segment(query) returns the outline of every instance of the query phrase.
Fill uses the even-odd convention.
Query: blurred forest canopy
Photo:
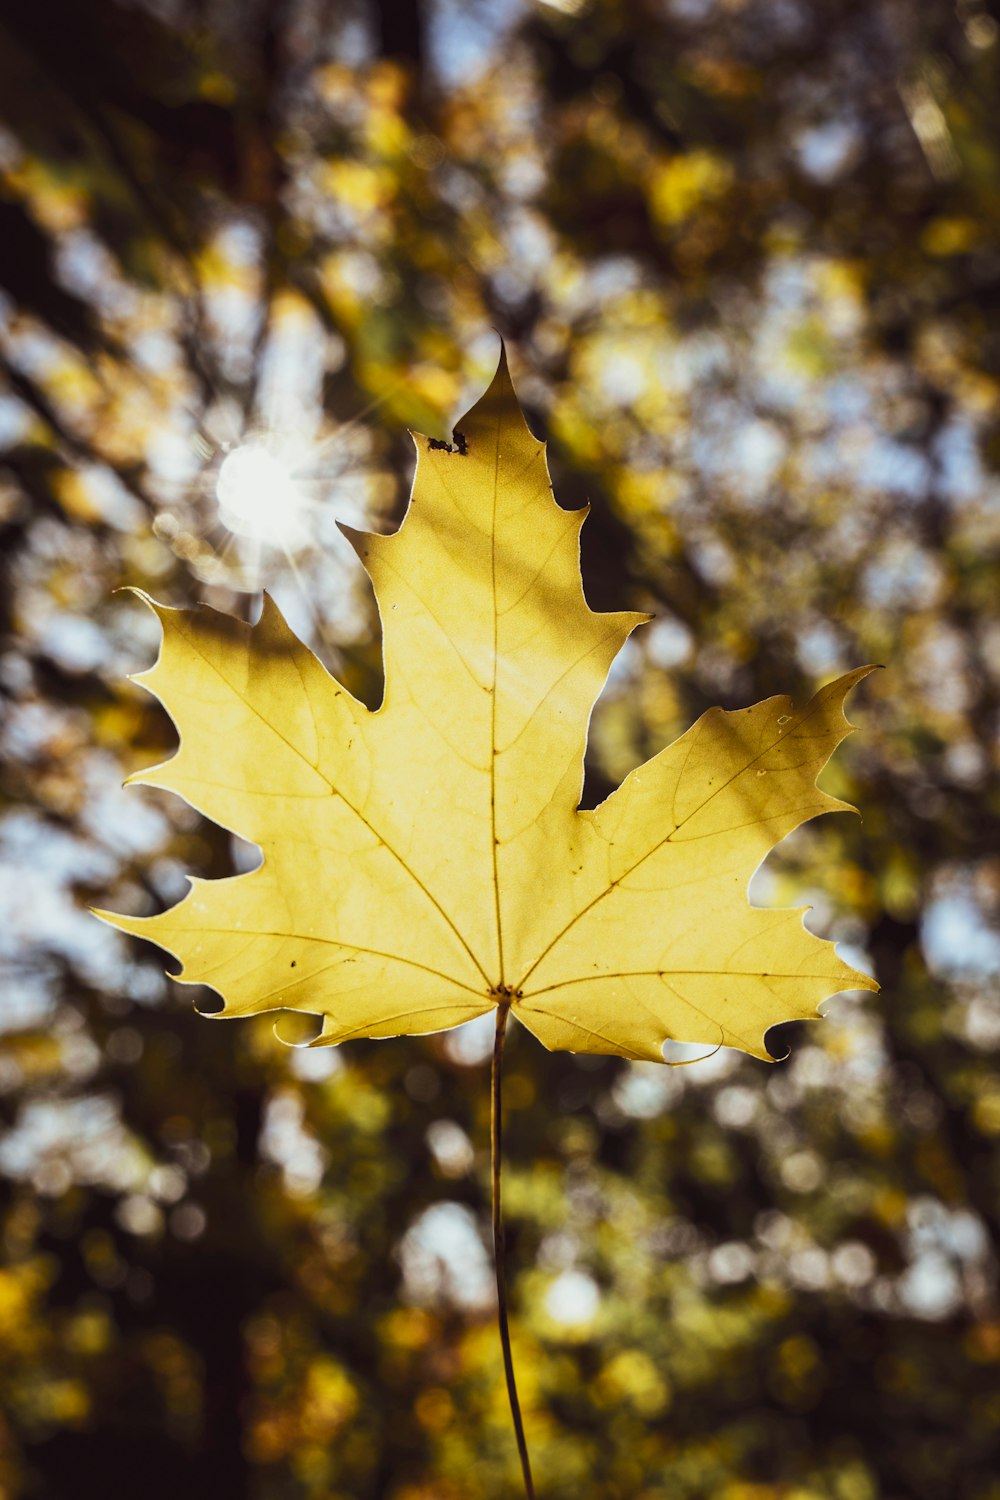
[[[405,425],[442,437],[493,368],[500,330],[565,506],[595,503],[583,540],[592,607],[649,609],[593,720],[587,794],[592,801],[707,706],[796,693],[868,659],[889,665],[859,692],[852,717],[864,723],[824,782],[865,816],[828,818],[787,842],[753,883],[757,902],[812,905],[809,923],[882,981],[883,995],[836,999],[824,1024],[783,1028],[774,1069],[728,1052],[687,1070],[545,1053],[516,1027],[509,1046],[508,1239],[517,1356],[539,1494],[557,1500],[998,1500],[1000,1016],[1000,31],[994,5],[974,0],[366,0],[76,0],[30,0],[0,12],[0,522],[3,545],[0,1089],[0,1494],[7,1500],[79,1500],[96,1492],[197,1500],[451,1500],[518,1493],[489,1289],[486,1038],[481,1029],[301,1054],[279,1047],[266,1020],[209,1026],[162,976],[157,954],[94,924],[85,904],[150,912],[179,898],[187,871],[216,877],[247,866],[254,854],[165,794],[120,791],[121,776],[170,752],[166,715],[124,676],[152,659],[156,631],[118,586],[247,613],[266,585],[304,638],[370,703],[380,696],[377,622],[369,590],[333,520],[386,529],[400,516],[413,466]],[[248,440],[291,467],[310,508],[291,555],[222,526],[215,492],[223,460]]]

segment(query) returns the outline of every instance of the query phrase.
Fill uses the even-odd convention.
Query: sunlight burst
[[[304,515],[308,503],[292,472],[261,442],[249,442],[234,449],[226,456],[220,467],[216,487],[220,518],[230,531],[242,537],[286,549],[294,548],[302,540]]]

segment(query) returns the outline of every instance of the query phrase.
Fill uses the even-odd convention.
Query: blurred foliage
[[[123,679],[150,659],[156,641],[120,584],[247,613],[266,584],[300,631],[368,702],[379,698],[377,618],[332,520],[387,527],[400,512],[413,464],[403,425],[441,436],[492,368],[501,331],[566,505],[595,502],[583,539],[591,605],[652,610],[594,716],[589,799],[714,701],[731,708],[880,659],[853,712],[864,724],[824,783],[865,815],[827,819],[786,843],[754,883],[755,900],[811,904],[810,925],[876,969],[883,995],[832,1001],[825,1024],[782,1029],[775,1068],[727,1054],[681,1071],[545,1053],[516,1027],[509,1048],[508,1208],[515,1344],[540,1495],[618,1500],[997,1500],[1000,1048],[1000,557],[998,19],[984,0],[736,0],[445,3],[33,0],[0,16],[0,456],[2,769],[0,1495],[51,1500],[102,1492],[209,1500],[449,1500],[519,1493],[489,1291],[486,1048],[476,1032],[302,1054],[280,1047],[266,1021],[211,1026],[162,977],[156,954],[96,926],[83,905],[152,910],[180,895],[185,871],[222,876],[253,856],[167,795],[120,792],[122,775],[169,752],[172,732],[157,705]],[[311,508],[310,545],[287,557],[224,532],[214,498],[221,462],[246,439],[293,448]]]

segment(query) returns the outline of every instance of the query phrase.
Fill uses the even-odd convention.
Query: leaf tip
[[[113,591],[113,595],[126,594],[131,595],[138,599],[160,618],[166,613],[180,613],[175,607],[164,604],[156,600],[144,589],[137,585],[128,585],[117,586]]]
[[[360,560],[364,563],[366,554],[375,539],[375,534],[351,526],[345,522],[337,521],[336,524],[341,533],[353,548]]]
[[[675,1042],[672,1038],[667,1038],[661,1045],[661,1060],[667,1067],[676,1068],[692,1066],[698,1063],[707,1061],[716,1056],[725,1044],[722,1039],[712,1047],[710,1051],[702,1053],[695,1057],[672,1057],[667,1054],[667,1049],[673,1047],[684,1049],[691,1044]]]
[[[487,393],[502,390],[517,400],[515,392],[505,342],[500,336],[500,348],[496,368]]]
[[[133,936],[143,936],[142,926],[149,918],[131,916],[88,905],[86,909],[89,914],[104,925]]]
[[[281,1045],[294,1050],[308,1050],[323,1044],[324,1036],[323,1018],[314,1012],[286,1011],[272,1024],[272,1034]],[[307,1022],[319,1022],[318,1030],[314,1026],[312,1035],[303,1036],[303,1031]],[[290,1026],[292,1031],[288,1035],[282,1031],[282,1026]]]

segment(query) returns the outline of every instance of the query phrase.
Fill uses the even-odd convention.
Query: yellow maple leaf
[[[137,678],[165,704],[181,735],[176,755],[130,780],[174,791],[217,823],[262,846],[262,867],[229,880],[193,880],[186,899],[162,915],[140,918],[100,913],[116,926],[152,940],[182,961],[183,982],[209,985],[223,996],[225,1017],[289,1007],[323,1017],[318,1043],[447,1029],[500,1005],[547,1046],[662,1061],[664,1039],[735,1046],[765,1059],[764,1033],[777,1022],[815,1016],[818,1002],[841,989],[878,987],[803,927],[801,910],[752,908],[747,883],[770,848],[807,818],[849,806],[816,788],[816,777],[850,727],[843,713],[844,696],[871,668],[861,668],[824,687],[802,710],[779,696],[738,712],[707,711],[687,733],[638,769],[596,810],[579,811],[587,722],[613,659],[643,615],[591,612],[581,586],[578,537],[587,511],[565,512],[553,500],[542,444],[529,433],[503,360],[488,391],[463,420],[453,448],[417,436],[418,466],[406,521],[391,537],[348,532],[374,584],[383,625],[385,694],[377,712],[356,701],[294,636],[269,598],[255,627],[206,609],[187,613],[152,604],[163,624],[163,647],[155,667]]]

